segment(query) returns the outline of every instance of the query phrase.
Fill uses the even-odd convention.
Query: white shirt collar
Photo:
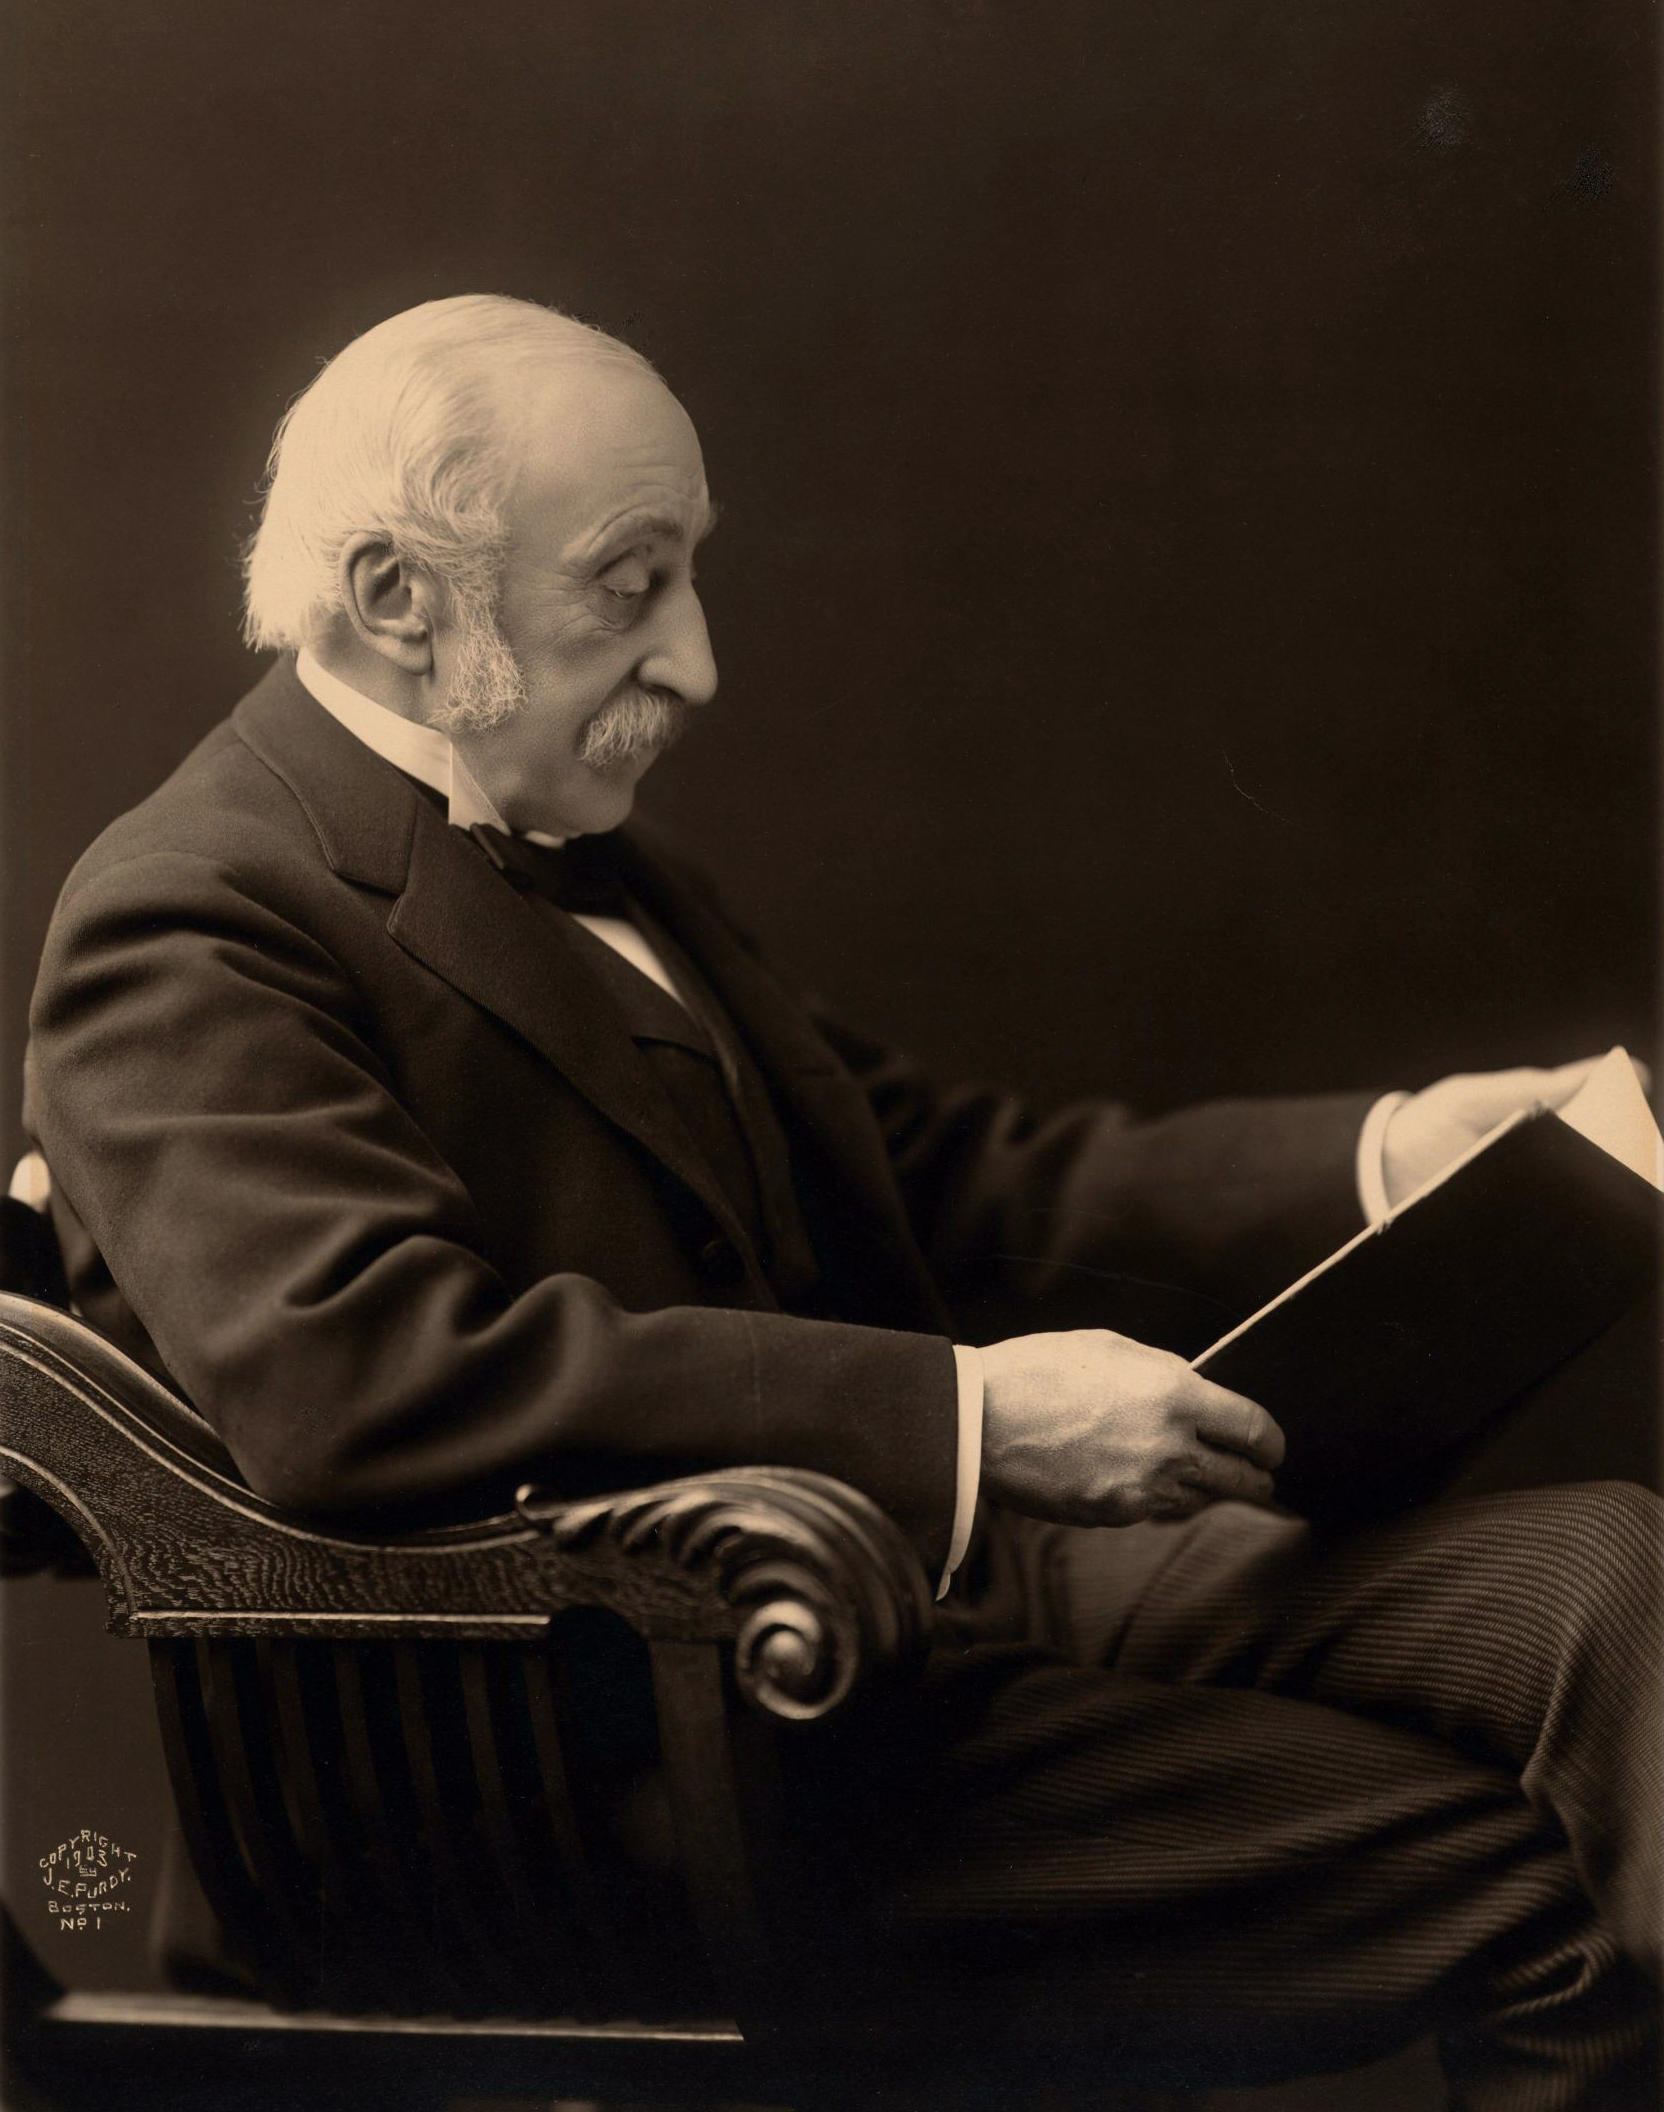
[[[482,822],[507,833],[505,822],[444,733],[410,720],[362,694],[322,666],[310,650],[303,648],[297,656],[295,672],[301,683],[326,711],[376,754],[446,797],[451,825],[466,829]]]
[[[481,823],[508,832],[497,810],[477,783],[447,737],[435,729],[413,722],[357,691],[322,666],[308,649],[299,651],[295,674],[314,699],[354,736],[396,768],[446,796],[450,824],[465,829]],[[628,918],[610,915],[576,918],[680,1004],[686,1002],[651,942]],[[526,831],[529,841],[558,848],[565,839],[538,831]]]

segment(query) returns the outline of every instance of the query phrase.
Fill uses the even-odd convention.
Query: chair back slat
[[[514,1747],[524,1739],[524,1721],[515,1724],[509,1714],[516,1692],[504,1679],[503,1648],[464,1644],[457,1651],[467,1738],[479,1808],[480,1836],[493,1886],[515,1928],[515,1955],[527,1962],[543,2002],[575,1994],[573,1923],[560,1887],[552,1887],[547,1863],[537,1857],[527,1822],[527,1799],[517,1795],[513,1767]]]
[[[475,2008],[534,2015],[540,2007],[538,1976],[528,1965],[481,1878],[483,1863],[477,1797],[468,1768],[466,1734],[459,1729],[464,1708],[453,1645],[394,1645],[393,1680],[398,1702],[399,1731],[413,1791],[416,1832],[433,1914],[448,1934],[453,1967],[465,1981]]]
[[[301,1857],[315,1874],[327,1863],[327,1838],[310,1735],[300,1689],[296,1659],[297,1645],[286,1639],[257,1638],[253,1647],[268,1722],[280,1757],[276,1771],[289,1827]]]
[[[669,1775],[680,1860],[689,1885],[702,1941],[721,1990],[745,2024],[765,2013],[771,1977],[771,1953],[760,1903],[753,1889],[750,1833],[742,1807],[728,1724],[729,1703],[720,1654],[701,1645],[658,1640],[651,1644],[652,1676],[659,1727]]]
[[[304,1962],[317,1956],[320,1932],[317,1878],[291,1828],[279,1781],[281,1757],[277,1723],[267,1708],[253,1643],[206,1638],[196,1645],[196,1663],[207,1733],[229,1822],[250,1881],[272,1923],[275,1946],[296,1962],[297,1982],[305,1979]]]
[[[454,1941],[454,1928],[434,1909],[430,1862],[435,1846],[431,1825],[424,1826],[420,1788],[407,1761],[407,1740],[395,1669],[385,1644],[331,1644],[329,1653],[340,1726],[343,1784],[357,1839],[356,1867],[348,1866],[354,1891],[341,1901],[343,1929],[358,1926],[380,1947],[393,1980],[392,2007],[443,2006],[464,2014],[514,2007],[511,1988],[488,1950],[467,1954]],[[420,1839],[422,1854],[411,1853]]]
[[[480,1989],[481,1976],[500,2002],[507,1971],[496,1953],[492,1932],[478,1910],[478,1887],[462,1840],[456,1799],[446,1788],[429,1718],[433,1703],[423,1659],[430,1654],[429,1645],[403,1642],[389,1646],[389,1665],[403,1773],[409,1785],[411,1838],[423,1876],[422,1912],[453,1990],[452,2005],[469,2011],[491,2006],[492,1997]]]
[[[345,2000],[356,1994],[365,2007],[385,2007],[396,1998],[396,1983],[368,1919],[355,1924],[354,1913],[365,1914],[374,1889],[362,1868],[362,1838],[346,1798],[338,1715],[335,1708],[329,1644],[277,1641],[261,1647],[280,1748],[283,1783],[294,1812],[295,1834],[311,1869],[318,1896],[318,1943],[305,1965],[320,1998]]]
[[[200,1883],[236,1957],[254,1970],[276,1999],[293,2003],[304,2000],[309,1992],[291,1959],[273,1939],[270,1913],[244,1862],[224,1797],[202,1697],[196,1647],[191,1641],[173,1640],[150,1645],[152,1684],[163,1748],[181,1828]]]
[[[600,1858],[579,1820],[550,1655],[545,1648],[523,1648],[505,1654],[507,1672],[515,1684],[515,1705],[523,1711],[527,1729],[528,1796],[525,1807],[526,1830],[536,1859],[545,1863],[554,1877],[548,1895],[550,1915],[559,1919],[563,1951],[572,1964],[575,1990],[591,2010],[628,1983],[629,1944],[615,1891],[600,1880]]]

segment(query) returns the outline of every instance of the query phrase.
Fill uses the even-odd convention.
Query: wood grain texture
[[[811,1472],[771,1468],[738,1469],[574,1504],[526,1488],[514,1514],[388,1538],[310,1526],[283,1516],[177,1439],[181,1408],[155,1381],[74,1318],[28,1299],[0,1295],[0,1469],[47,1503],[91,1551],[105,1580],[114,1632],[155,1638],[229,1636],[536,1641],[565,1607],[603,1607],[649,1639],[733,1643],[740,1692],[771,1716],[799,1722],[835,1711],[866,1676],[912,1662],[922,1645],[930,1599],[918,1560],[898,1529],[859,1493]]]

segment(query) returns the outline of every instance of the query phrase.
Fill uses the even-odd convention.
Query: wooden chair
[[[508,1514],[396,1534],[321,1529],[288,1519],[250,1492],[208,1424],[63,1306],[63,1271],[45,1218],[0,1200],[0,1496],[0,1575],[98,1569],[112,1634],[148,1646],[161,1740],[190,1860],[248,1982],[246,1992],[66,1993],[4,1915],[8,2112],[294,2112],[298,2106],[425,2112],[574,2098],[712,2104],[1042,2107],[1081,2104],[1080,2085],[1017,2048],[1011,2072],[964,2068],[952,2043],[911,2043],[905,2019],[845,2011],[820,1987],[810,2028],[790,1966],[796,1887],[779,1777],[787,1743],[820,1738],[908,1680],[923,1656],[929,1588],[911,1544],[866,1497],[817,1473],[735,1469],[593,1500],[559,1501],[526,1486]],[[664,1869],[648,1877],[619,1834],[616,1772],[619,1723],[649,1731],[675,1823]],[[1098,2112],[1187,2106],[1191,2098],[1093,2075],[1083,2096]]]
[[[388,1536],[318,1529],[287,1518],[249,1492],[208,1424],[119,1351],[51,1300],[64,1286],[46,1220],[8,1199],[0,1339],[0,1565],[11,1574],[92,1559],[104,1579],[111,1632],[147,1646],[171,1785],[197,1877],[251,1983],[249,1995],[66,1995],[7,1922],[14,2102],[76,2107],[123,2105],[217,2103],[345,2102],[413,2107],[487,2095],[797,2100],[814,2088],[813,2059],[783,2050],[776,1739],[804,1736],[908,1671],[921,1652],[930,1602],[918,1559],[897,1529],[862,1495],[812,1472],[731,1470],[593,1501],[559,1502],[528,1486],[508,1514]],[[674,1818],[674,1861],[654,1884],[631,1867],[613,1821],[606,1731],[596,1732],[596,1676],[630,1685],[635,1655]],[[686,1902],[705,1976],[677,1950],[677,1908]],[[665,1987],[699,2000],[691,2013],[665,2014]],[[305,2077],[328,2078],[328,2096],[306,2096]]]

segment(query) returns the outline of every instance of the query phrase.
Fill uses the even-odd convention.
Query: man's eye
[[[624,606],[640,600],[650,590],[651,578],[647,565],[639,559],[633,558],[613,565],[599,580],[603,593],[613,603]]]

